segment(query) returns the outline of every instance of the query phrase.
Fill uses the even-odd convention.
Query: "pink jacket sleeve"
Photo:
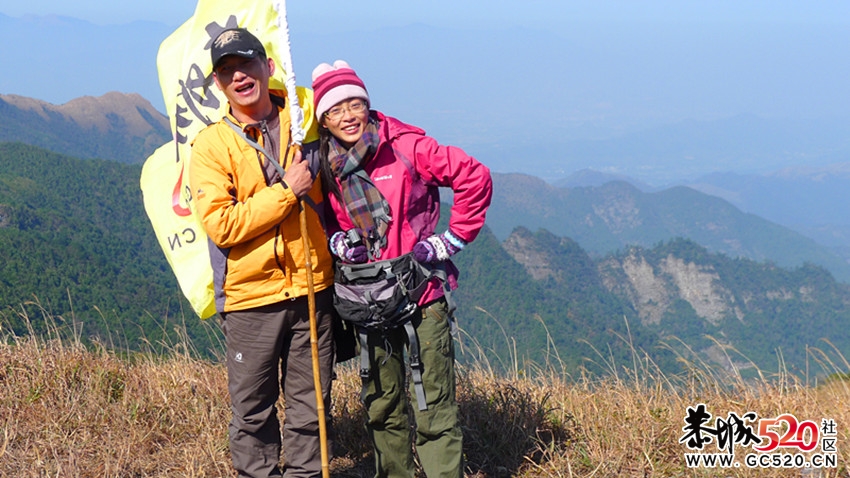
[[[454,235],[468,243],[474,240],[485,223],[486,211],[490,204],[492,195],[492,181],[489,168],[457,147],[440,145],[433,138],[426,136],[416,136],[413,147],[415,166],[423,181],[429,184],[450,188],[454,194],[454,201],[449,222],[449,228]]]

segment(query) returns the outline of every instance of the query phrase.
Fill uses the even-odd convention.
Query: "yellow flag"
[[[172,141],[156,150],[145,162],[140,181],[147,213],[159,242],[184,294],[200,318],[208,318],[216,313],[212,272],[209,260],[208,239],[196,215],[188,182],[192,141],[197,133],[208,125],[218,121],[226,110],[226,99],[213,83],[210,47],[213,39],[224,29],[238,27],[247,28],[263,42],[268,56],[277,62],[275,75],[270,81],[270,89],[284,90],[286,73],[277,58],[290,46],[283,43],[280,24],[285,25],[271,1],[241,0],[234,1],[200,0],[192,17],[161,43],[157,58],[159,80],[172,131]],[[304,130],[308,132],[307,142],[316,138],[312,102],[312,91],[298,86],[296,90],[304,115]]]

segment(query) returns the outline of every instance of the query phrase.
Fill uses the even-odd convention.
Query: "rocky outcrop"
[[[718,273],[711,267],[694,263],[669,255],[653,266],[638,249],[634,249],[620,260],[610,258],[600,264],[600,272],[603,277],[603,282],[610,291],[627,297],[637,312],[644,325],[658,324],[666,313],[670,311],[673,301],[680,299],[686,301],[695,311],[696,315],[714,325],[718,325],[724,318],[733,317],[744,321],[745,314],[737,304],[735,295],[723,286]]]
[[[558,274],[552,263],[551,259],[541,248],[537,247],[536,242],[534,238],[529,231],[523,228],[519,228],[510,235],[503,244],[505,251],[515,260],[523,266],[533,279],[537,280],[541,280],[552,277],[556,277]]]
[[[661,270],[671,277],[678,293],[678,297],[688,302],[698,315],[714,325],[718,325],[721,320],[732,315],[742,321],[744,317],[743,312],[736,307],[734,295],[720,284],[720,277],[711,267],[701,266],[670,255],[662,261]]]

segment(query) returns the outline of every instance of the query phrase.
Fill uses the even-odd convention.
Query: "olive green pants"
[[[424,368],[422,374],[427,410],[420,411],[416,405],[409,407],[408,392],[412,398],[416,396],[411,382],[409,393],[406,387],[406,368],[404,354],[407,344],[407,334],[403,328],[394,329],[386,339],[377,332],[368,336],[370,367],[370,375],[366,385],[365,406],[367,413],[366,429],[374,445],[377,477],[414,477],[415,470],[412,440],[424,471],[429,478],[459,478],[463,476],[462,434],[458,420],[458,409],[455,393],[455,369],[452,327],[445,300],[439,300],[423,308],[420,315],[413,319],[420,346],[421,361]],[[409,409],[414,410],[415,428],[412,433],[409,417]]]

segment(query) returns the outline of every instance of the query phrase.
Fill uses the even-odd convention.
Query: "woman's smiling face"
[[[358,98],[352,98],[339,102],[322,115],[322,123],[330,132],[344,147],[349,148],[355,144],[362,136],[368,123],[369,115],[368,103],[364,99]]]

